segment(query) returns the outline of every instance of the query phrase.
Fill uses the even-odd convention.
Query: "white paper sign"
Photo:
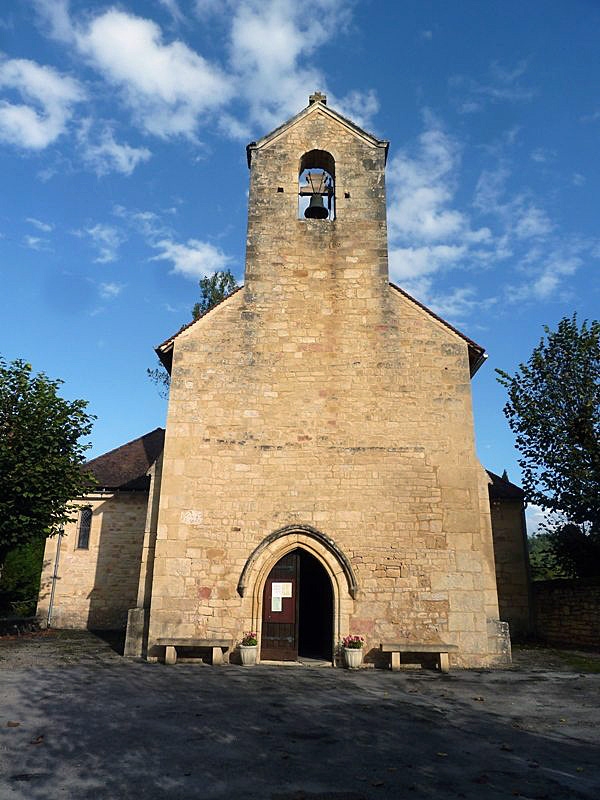
[[[273,598],[276,597],[284,598],[292,597],[292,582],[272,582],[272,589],[271,593]]]
[[[271,612],[282,612],[282,596],[272,596],[271,603]]]

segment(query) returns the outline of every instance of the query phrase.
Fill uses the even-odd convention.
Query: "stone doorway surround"
[[[240,576],[237,589],[240,596],[244,597],[250,594],[252,602],[252,629],[257,631],[260,641],[263,615],[263,599],[265,583],[272,569],[283,556],[297,549],[302,549],[311,554],[323,567],[331,582],[333,597],[333,635],[332,650],[335,654],[340,641],[350,631],[350,619],[354,611],[354,600],[358,591],[358,586],[350,561],[333,540],[311,526],[303,525],[291,525],[280,529],[267,536],[248,558]]]

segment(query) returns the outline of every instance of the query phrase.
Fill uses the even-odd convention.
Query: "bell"
[[[311,194],[310,202],[304,213],[305,218],[310,219],[327,219],[329,215],[329,211],[325,208],[322,195],[318,194]]]

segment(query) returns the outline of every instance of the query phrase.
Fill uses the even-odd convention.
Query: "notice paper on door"
[[[292,596],[292,582],[272,582],[272,597],[291,598]]]
[[[282,612],[282,596],[272,596],[271,601],[271,612]]]

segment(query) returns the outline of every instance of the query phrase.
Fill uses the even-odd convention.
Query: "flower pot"
[[[348,648],[344,648],[344,654],[346,665],[349,669],[357,669],[361,666],[362,662],[362,648]]]
[[[239,645],[242,663],[244,665],[252,665],[256,664],[257,658],[258,645]]]

